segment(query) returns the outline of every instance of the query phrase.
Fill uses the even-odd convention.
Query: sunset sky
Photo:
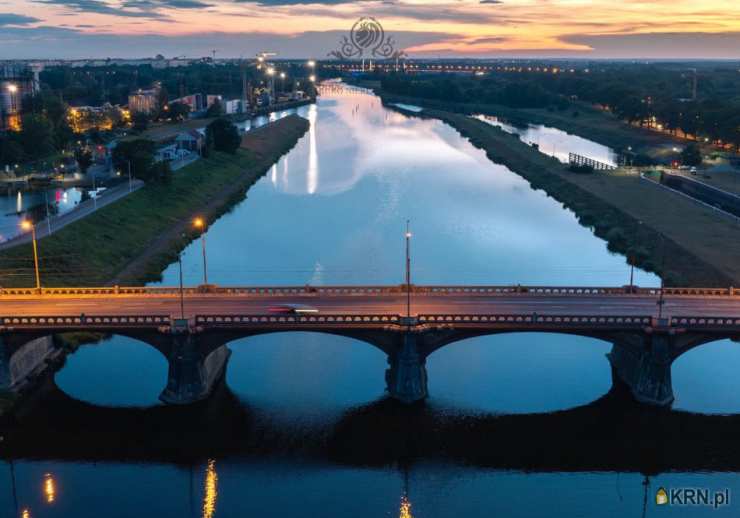
[[[252,56],[259,51],[276,51],[279,57],[325,57],[360,16],[375,16],[409,55],[421,57],[488,57],[515,56],[605,58],[740,58],[740,3],[736,0],[456,0],[413,0],[357,1],[267,0],[260,2],[241,0],[0,0],[0,59],[21,58],[148,57],[160,53],[168,57],[183,55],[190,57],[209,55],[215,49],[220,57]]]

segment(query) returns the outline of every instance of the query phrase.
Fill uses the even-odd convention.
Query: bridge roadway
[[[240,338],[277,331],[318,331],[350,337],[372,344],[388,355],[387,385],[390,395],[408,403],[427,397],[426,358],[441,347],[466,338],[505,332],[554,332],[588,336],[613,343],[608,357],[616,377],[630,388],[637,401],[664,406],[673,402],[670,369],[673,360],[694,347],[723,338],[740,339],[740,293],[732,289],[710,289],[606,288],[501,286],[497,287],[413,286],[411,290],[411,317],[407,319],[407,294],[404,286],[304,287],[254,288],[203,286],[182,289],[157,287],[137,288],[48,288],[37,294],[33,289],[0,289],[0,388],[14,387],[14,372],[30,372],[30,354],[16,354],[32,340],[64,331],[91,330],[132,336],[158,349],[169,361],[168,383],[161,399],[171,403],[189,403],[206,397],[224,372],[230,352],[226,344]],[[271,306],[297,304],[317,309],[317,313],[297,315],[271,312]]]
[[[426,315],[510,315],[535,314],[540,316],[575,315],[608,316],[657,316],[659,294],[596,294],[454,293],[450,294],[421,292],[411,294],[411,316]],[[190,291],[182,295],[185,318],[192,318],[198,315],[271,315],[270,306],[298,304],[317,309],[319,315],[382,315],[393,316],[406,315],[407,295],[401,292],[342,294],[240,294],[200,293]],[[133,294],[88,294],[0,295],[0,318],[42,316],[145,316],[156,315],[180,318],[181,302],[179,292],[173,288],[170,293]],[[663,314],[667,316],[720,317],[740,318],[740,296],[669,295],[664,295]]]

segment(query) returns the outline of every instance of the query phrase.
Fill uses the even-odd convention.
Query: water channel
[[[500,284],[625,285],[630,275],[624,257],[610,253],[604,243],[557,202],[503,166],[495,164],[450,127],[438,121],[410,117],[387,109],[368,91],[332,84],[323,87],[317,104],[296,110],[311,122],[310,132],[249,191],[248,198],[208,228],[209,280],[218,284],[270,285],[402,283],[404,221],[412,220],[413,282],[421,284]],[[285,333],[234,341],[226,378],[231,411],[247,413],[263,442],[278,434],[277,456],[221,455],[196,461],[162,462],[158,455],[132,461],[124,454],[114,461],[28,459],[0,463],[0,513],[28,509],[32,517],[91,516],[280,516],[404,516],[403,497],[409,500],[413,517],[486,516],[547,516],[555,508],[561,516],[638,516],[655,511],[654,490],[661,485],[740,489],[737,473],[661,473],[652,475],[649,488],[640,472],[551,470],[540,472],[483,468],[422,458],[407,466],[366,466],[289,455],[290,444],[331,435],[336,424],[360,407],[383,405],[385,356],[366,344],[340,337],[307,333]],[[572,409],[598,400],[611,389],[611,373],[605,356],[611,345],[594,339],[548,334],[518,334],[476,338],[445,347],[428,358],[430,399],[425,403],[428,414],[475,419],[485,415],[542,413]],[[59,388],[70,398],[94,405],[82,408],[114,413],[139,412],[142,420],[158,412],[158,396],[166,382],[167,364],[157,351],[131,339],[114,337],[76,352],[55,378]],[[740,411],[740,384],[732,366],[740,363],[740,352],[726,340],[693,351],[677,361],[673,370],[676,408],[709,414]],[[202,273],[200,242],[193,242],[183,253],[185,282],[199,284]],[[666,511],[675,516],[715,516],[724,514],[705,507]],[[176,285],[179,267],[175,263],[164,271],[162,284]],[[648,287],[660,283],[655,276],[638,270],[635,282]],[[587,155],[589,150],[570,140],[568,150]]]

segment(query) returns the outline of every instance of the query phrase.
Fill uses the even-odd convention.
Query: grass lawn
[[[175,258],[177,252],[195,237],[190,228],[191,218],[197,213],[213,220],[235,202],[242,199],[247,189],[281,156],[291,149],[308,128],[308,121],[296,116],[291,116],[245,136],[245,146],[234,155],[215,153],[212,157],[195,162],[176,172],[168,184],[153,183],[40,241],[39,250],[42,284],[47,286],[120,284],[139,283],[158,278],[162,269]],[[0,286],[29,286],[34,283],[31,245],[23,245],[0,254]],[[189,235],[185,238],[180,237],[184,231]]]
[[[737,224],[683,197],[660,188],[640,179],[638,175],[623,173],[610,173],[578,174],[570,172],[558,161],[541,153],[500,129],[462,114],[428,110],[426,115],[438,118],[453,126],[478,147],[486,151],[491,160],[505,165],[529,181],[534,188],[542,189],[575,212],[582,224],[594,228],[597,235],[607,240],[612,251],[636,256],[640,266],[648,270],[658,272],[672,285],[723,286],[740,284],[740,243]],[[660,240],[665,235],[665,248]]]

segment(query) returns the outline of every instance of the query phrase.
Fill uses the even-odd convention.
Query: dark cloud
[[[736,59],[740,58],[740,32],[710,33],[693,32],[689,33],[675,33],[620,34],[598,35],[572,35],[561,38],[562,41],[586,46],[590,49],[582,52],[594,56],[610,58],[635,58],[656,59],[689,58]]]
[[[32,24],[40,21],[39,19],[23,15],[16,14],[12,13],[0,13],[0,27],[11,26],[22,26]]]
[[[501,0],[480,0],[479,4],[502,4],[505,3]]]
[[[83,12],[109,15],[125,17],[138,17],[157,18],[161,17],[157,12],[146,10],[132,10],[124,8],[115,7],[101,0],[33,0],[33,2],[50,5],[55,5],[67,7],[79,12]]]
[[[122,7],[130,9],[137,9],[145,11],[154,11],[161,8],[192,9],[212,7],[214,5],[197,0],[124,0]]]
[[[260,6],[280,6],[303,5],[317,4],[322,5],[334,5],[354,3],[362,3],[362,0],[360,2],[349,0],[235,0],[236,2],[245,3],[253,3]]]
[[[277,53],[282,58],[325,58],[329,52],[336,49],[345,31],[317,31],[286,35],[267,33],[199,33],[184,35],[166,35],[147,34],[132,36],[75,31],[71,29],[43,27],[38,30],[31,28],[16,28],[0,31],[0,58],[31,59],[47,58],[51,59],[116,58],[150,57],[160,53],[167,56],[180,55],[196,58],[211,55],[212,49],[216,49],[220,57],[254,56],[255,49],[269,49]],[[448,40],[455,37],[451,34],[427,32],[393,31],[393,37],[398,43],[398,48],[403,48]]]

